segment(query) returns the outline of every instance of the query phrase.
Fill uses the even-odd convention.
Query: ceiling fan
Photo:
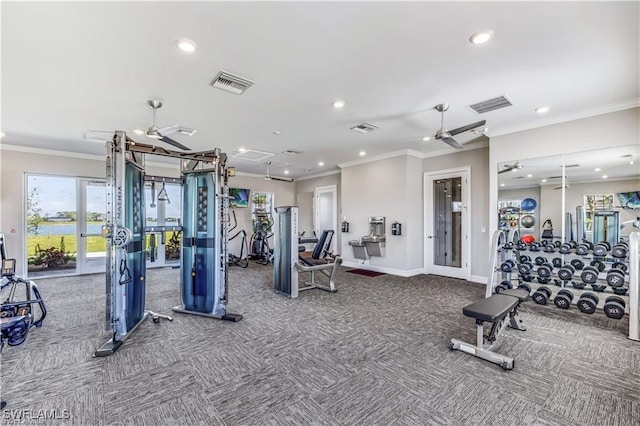
[[[269,170],[269,166],[273,163],[269,161],[265,161],[266,169],[266,174],[264,177],[265,180],[271,180],[287,182],[292,182],[295,180],[292,178],[287,178],[277,177],[271,176]]]
[[[464,147],[454,139],[453,140],[453,136],[472,130],[485,125],[486,124],[486,120],[481,121],[463,126],[452,130],[446,130],[444,127],[444,114],[449,108],[449,104],[443,103],[435,106],[436,110],[442,113],[441,120],[441,125],[440,129],[436,133],[435,138],[444,142],[457,149],[461,149]]]
[[[162,102],[155,100],[148,100],[147,105],[153,109],[153,122],[152,126],[148,128],[145,134],[148,137],[158,139],[166,143],[174,146],[182,150],[191,150],[188,147],[168,137],[169,135],[176,133],[182,134],[190,136],[194,134],[197,131],[177,124],[161,128],[157,128],[156,117],[156,111],[163,106]]]
[[[519,161],[517,161],[513,164],[509,165],[510,164],[505,164],[502,169],[498,171],[498,174],[500,174],[516,170],[518,170],[524,167],[524,165]]]

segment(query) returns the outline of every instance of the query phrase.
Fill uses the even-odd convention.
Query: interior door
[[[101,272],[105,270],[106,260],[106,241],[101,232],[102,226],[105,222],[106,212],[106,186],[104,180],[81,178],[79,181],[79,189],[78,228],[79,234],[77,252],[77,267],[79,273],[86,273]]]
[[[335,236],[337,233],[337,187],[334,185],[330,186],[315,188],[315,231],[318,238],[321,237],[322,231],[327,230],[334,230],[334,238],[331,243],[330,248],[332,251],[335,246]]]
[[[427,273],[470,280],[470,243],[469,234],[470,224],[469,203],[470,197],[469,190],[469,169],[459,169],[425,173],[425,268]]]

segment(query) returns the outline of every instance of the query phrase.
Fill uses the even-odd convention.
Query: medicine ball
[[[535,210],[537,206],[537,202],[534,199],[530,198],[526,198],[522,200],[521,205],[521,209],[524,211],[531,211]]]
[[[525,228],[530,228],[534,226],[535,224],[535,219],[533,215],[526,215],[521,217],[520,222],[521,226]]]

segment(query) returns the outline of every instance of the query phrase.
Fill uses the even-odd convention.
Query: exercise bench
[[[338,267],[342,262],[341,256],[333,255],[330,251],[331,242],[334,234],[334,230],[324,230],[321,235],[310,257],[300,256],[295,264],[296,269],[300,272],[310,272],[311,276],[311,281],[305,283],[305,287],[299,287],[299,291],[317,288],[326,291],[334,293],[337,292],[335,285],[335,275]],[[316,281],[315,271],[323,273],[328,279],[328,284],[321,284]],[[299,238],[299,244],[314,242],[313,239],[307,239]],[[298,251],[304,253],[304,246],[300,245]]]
[[[477,339],[476,346],[453,338],[448,346],[452,350],[460,350],[499,365],[505,370],[510,370],[514,368],[514,359],[492,351],[491,348],[504,328],[508,326],[521,331],[526,330],[518,314],[518,308],[528,297],[528,291],[521,289],[510,289],[475,302],[463,308],[464,315],[475,319],[476,323]],[[488,334],[484,334],[484,322],[491,324]]]

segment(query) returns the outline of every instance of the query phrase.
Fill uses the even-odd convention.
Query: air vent
[[[546,179],[562,179],[562,176],[551,176]],[[568,176],[565,176],[565,178],[568,178]]]
[[[275,154],[267,152],[249,149],[245,149],[245,150],[232,153],[232,157],[243,160],[258,162],[262,161],[266,159],[274,156]]]
[[[211,81],[210,85],[216,88],[230,92],[236,94],[241,94],[253,84],[255,83],[248,79],[223,71],[222,71]]]
[[[296,150],[292,149],[289,149],[281,152],[284,154],[291,155],[298,155],[303,153],[303,151]]]
[[[481,114],[499,109],[506,107],[513,106],[512,102],[504,96],[502,96],[474,104],[468,106],[468,108],[478,114]]]
[[[351,128],[351,130],[361,133],[368,133],[377,129],[379,127],[369,123],[362,123]]]

